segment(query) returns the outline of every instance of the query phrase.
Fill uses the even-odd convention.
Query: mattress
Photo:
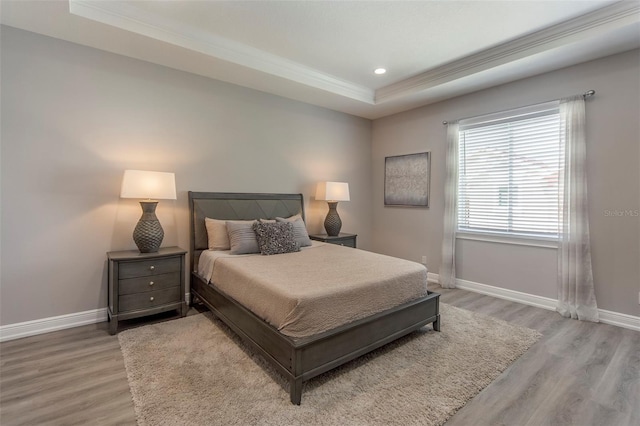
[[[383,311],[427,295],[427,269],[422,264],[357,249],[322,243],[314,241],[313,246],[304,248],[299,252],[267,256],[258,254],[248,255],[232,255],[227,251],[204,251],[199,259],[198,274],[219,290],[237,301],[287,336],[299,338],[315,335]]]

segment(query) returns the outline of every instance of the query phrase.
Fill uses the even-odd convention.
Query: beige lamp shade
[[[340,182],[320,182],[317,187],[316,196],[316,200],[324,200],[332,202],[345,201],[350,201],[349,188],[348,183]]]
[[[131,170],[125,170],[122,182],[120,198],[159,199],[176,199],[175,175],[172,173],[149,171]]]

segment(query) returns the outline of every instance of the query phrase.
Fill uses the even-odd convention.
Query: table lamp
[[[342,226],[342,222],[337,211],[337,205],[339,201],[348,201],[350,200],[348,183],[338,182],[320,182],[317,187],[316,196],[316,200],[325,200],[328,202],[329,210],[324,222],[324,226],[328,236],[338,236]]]
[[[164,236],[164,232],[156,215],[155,210],[158,203],[157,199],[176,199],[175,177],[174,173],[133,170],[125,170],[122,183],[120,198],[141,198],[146,200],[140,202],[143,213],[133,232],[133,238],[138,248],[141,253],[153,253],[158,251],[162,242]]]

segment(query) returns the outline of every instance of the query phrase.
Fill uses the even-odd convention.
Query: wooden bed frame
[[[201,278],[194,269],[201,252],[207,249],[207,236],[204,221],[205,217],[227,220],[273,219],[277,216],[286,217],[300,213],[304,218],[304,207],[302,194],[257,194],[189,192],[190,219],[191,225],[190,237],[191,259],[191,299],[197,298],[251,347],[259,353],[290,381],[290,399],[293,404],[300,404],[303,382],[352,360],[431,323],[436,331],[440,331],[439,294],[431,292],[426,296],[388,310],[320,334],[304,338],[292,338],[281,333],[275,328]]]

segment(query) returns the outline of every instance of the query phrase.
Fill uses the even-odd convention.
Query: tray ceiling
[[[607,0],[573,1],[367,1],[361,2],[261,1],[3,1],[0,15],[3,24],[159,64],[367,118],[376,118],[507,82],[640,47],[640,0],[614,2]],[[389,71],[380,77],[372,72],[378,66]]]

